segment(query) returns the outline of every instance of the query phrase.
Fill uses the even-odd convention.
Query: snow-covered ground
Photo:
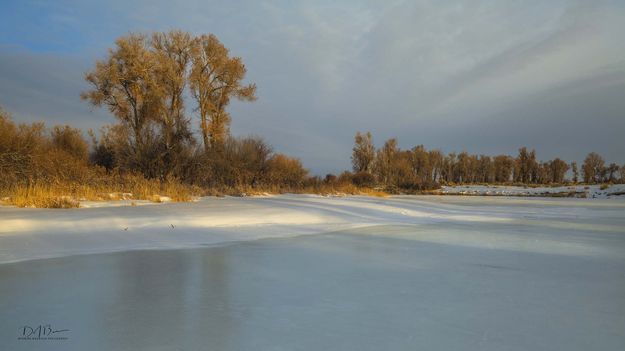
[[[441,190],[442,194],[467,195],[481,195],[504,196],[540,196],[569,195],[573,197],[600,198],[618,198],[625,199],[625,184],[615,184],[602,189],[600,185],[578,185],[555,187],[535,187],[483,185],[449,186],[443,186]]]
[[[273,237],[284,237],[327,232],[378,225],[412,225],[439,224],[443,226],[462,226],[473,228],[495,224],[504,224],[515,230],[522,226],[529,231],[539,227],[541,233],[564,230],[569,230],[573,233],[583,231],[588,238],[581,242],[558,243],[554,238],[534,243],[524,236],[466,235],[425,234],[421,239],[436,242],[460,243],[464,245],[488,245],[512,249],[524,248],[539,251],[557,251],[592,252],[595,248],[592,239],[592,232],[605,232],[625,236],[625,202],[618,199],[527,198],[442,196],[395,196],[387,198],[358,197],[325,197],[309,195],[283,195],[279,196],[239,198],[203,198],[196,202],[160,204],[148,206],[98,207],[62,210],[0,207],[0,263],[81,254],[144,249],[160,249],[194,247]]]

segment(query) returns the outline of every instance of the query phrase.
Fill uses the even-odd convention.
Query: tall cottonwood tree
[[[375,159],[375,148],[373,144],[372,136],[370,132],[364,134],[357,132],[355,136],[355,144],[352,150],[352,154],[351,159],[354,172],[371,172],[374,159]]]
[[[228,49],[212,34],[210,35],[203,35],[196,39],[192,56],[192,68],[189,77],[191,92],[196,101],[201,120],[200,125],[205,151],[220,149],[223,145],[226,139],[230,122],[230,115],[225,111],[232,98],[247,101],[252,101],[256,99],[256,84],[243,85],[242,81],[246,73],[246,69],[240,57],[230,57]]]
[[[187,77],[191,60],[194,42],[190,34],[186,32],[176,30],[168,32],[153,33],[151,43],[157,65],[155,67],[156,78],[161,96],[160,112],[157,117],[157,121],[161,127],[163,140],[163,149],[161,154],[164,168],[167,174],[173,170],[180,167],[180,156],[184,149],[185,143],[192,141],[192,134],[189,128],[189,120],[185,114],[184,92],[187,86]]]
[[[147,130],[151,121],[157,116],[161,107],[161,88],[154,73],[154,69],[157,65],[155,56],[151,50],[146,36],[137,34],[131,34],[116,40],[116,48],[110,49],[107,59],[97,61],[94,69],[86,73],[85,79],[92,85],[92,89],[81,94],[81,98],[87,100],[96,107],[106,106],[109,110],[123,125],[129,129],[128,140],[132,165],[146,171],[146,165],[150,134]]]

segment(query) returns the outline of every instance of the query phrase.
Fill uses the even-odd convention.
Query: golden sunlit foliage
[[[426,150],[422,144],[407,150],[400,150],[396,139],[388,139],[381,148],[375,151],[370,133],[363,134],[358,132],[355,136],[352,158],[353,170],[357,173],[349,175],[353,183],[362,186],[376,186],[390,192],[414,192],[437,188],[442,184],[517,184],[528,185],[563,184],[567,182],[566,175],[570,169],[573,174],[572,180],[575,184],[578,180],[578,170],[575,161],[570,164],[559,158],[544,162],[537,160],[535,151],[522,146],[516,158],[508,155],[500,155],[493,157],[485,155],[473,155],[466,152],[444,154],[438,150]],[[625,181],[625,166],[621,167],[613,163],[607,166],[598,154],[590,153],[584,162],[582,169],[585,183],[595,183]]]

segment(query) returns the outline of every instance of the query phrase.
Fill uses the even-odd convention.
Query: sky
[[[561,158],[581,162],[587,153],[597,151],[609,162],[625,163],[625,0],[601,0],[447,1],[443,0],[331,1],[185,0],[99,1],[64,0],[14,1],[0,0],[0,103],[18,122],[44,121],[48,124],[70,124],[87,130],[116,122],[105,109],[95,109],[78,97],[88,86],[82,76],[105,56],[117,37],[133,32],[146,33],[179,29],[196,34],[213,33],[237,56],[242,57],[248,70],[246,81],[258,84],[257,102],[233,102],[230,107],[232,135],[261,135],[277,150],[299,158],[313,174],[336,173],[349,168],[355,131],[372,131],[376,145],[381,146],[386,139],[396,137],[402,149],[421,144],[447,152],[515,155],[520,146],[535,148],[539,159]],[[189,105],[189,114],[197,126],[197,116]]]

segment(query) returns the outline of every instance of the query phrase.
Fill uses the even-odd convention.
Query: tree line
[[[521,184],[563,184],[569,182],[576,183],[581,182],[588,183],[625,182],[625,165],[620,167],[614,163],[607,165],[601,156],[593,152],[589,153],[580,168],[575,161],[570,163],[558,158],[546,161],[539,161],[536,156],[536,152],[525,147],[520,148],[516,157],[505,155],[490,156],[470,154],[466,152],[444,154],[441,150],[427,150],[422,144],[407,150],[400,149],[395,138],[387,140],[381,148],[376,149],[370,132],[364,133],[356,132],[351,159],[354,173],[349,174],[356,184],[372,186],[377,185],[393,189],[412,190],[422,190],[435,188],[442,184],[476,184],[480,183]],[[566,177],[570,173],[572,177]]]
[[[516,157],[505,155],[474,155],[466,152],[445,154],[439,150],[428,150],[422,144],[407,150],[400,149],[396,139],[388,139],[379,150],[374,145],[371,133],[356,133],[351,160],[353,169],[338,176],[311,177],[298,159],[276,152],[259,136],[234,138],[229,129],[231,118],[227,108],[232,100],[251,101],[256,100],[256,84],[245,84],[246,67],[240,57],[232,56],[227,48],[213,35],[194,36],[181,30],[149,34],[131,34],[118,38],[114,46],[84,77],[91,87],[80,96],[95,107],[107,108],[116,119],[115,123],[102,127],[99,133],[89,131],[90,142],[84,138],[81,130],[66,126],[46,127],[43,123],[15,124],[7,113],[0,109],[0,191],[17,187],[42,184],[49,186],[89,184],[94,187],[109,184],[109,188],[124,187],[130,182],[139,183],[143,179],[161,183],[195,186],[205,189],[264,189],[274,191],[323,191],[349,185],[354,192],[360,188],[382,188],[390,192],[412,192],[435,188],[442,184],[509,183],[530,184],[595,183],[625,181],[625,168],[612,163],[607,166],[602,157],[591,152],[580,167],[574,162],[569,163],[559,158],[539,162],[534,151],[523,146]]]

